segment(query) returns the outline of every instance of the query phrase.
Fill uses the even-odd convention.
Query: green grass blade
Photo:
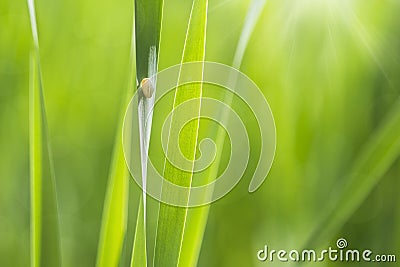
[[[251,36],[263,10],[267,0],[253,0],[246,15],[245,22],[242,29],[235,53],[232,66],[235,68],[240,69],[244,55],[246,49]]]
[[[141,0],[135,0],[135,17],[134,21],[135,25],[136,63],[136,71],[138,82],[153,75],[158,71],[158,64],[159,50],[163,4],[163,0],[155,0],[151,1]],[[140,144],[142,168],[143,193],[139,204],[131,262],[131,266],[147,266],[146,229],[146,195],[145,191],[147,176],[147,170],[148,152],[152,120],[146,121],[147,117],[152,116],[152,108],[154,104],[154,98],[149,99],[141,97],[139,107],[139,117],[141,121],[140,128]]]
[[[179,264],[182,266],[196,266],[198,259],[209,212],[210,205],[193,208],[188,210],[187,220],[191,222],[186,225],[182,246],[182,250]],[[236,49],[232,66],[238,69],[240,68],[249,40],[252,34],[266,2],[266,0],[254,0],[249,7]],[[207,179],[210,180],[217,176],[222,154],[218,153],[213,165],[211,167],[206,173]],[[224,131],[220,128],[217,132],[215,141],[217,145],[217,149],[221,152],[225,138]],[[232,96],[230,95],[223,101],[229,105],[232,101]],[[224,114],[223,119],[227,119],[228,114]]]
[[[309,239],[306,246],[313,248],[321,245],[329,240],[335,234],[362,203],[363,201],[373,189],[399,156],[400,152],[400,101],[397,101],[385,120],[382,125],[367,144],[365,148],[360,155],[348,177],[349,177],[343,189],[336,202],[334,209],[330,210],[321,222],[316,228]]]
[[[29,107],[30,115],[29,119],[30,151],[31,215],[31,266],[61,266],[61,261],[57,199],[56,195],[55,180],[50,145],[48,139],[48,132],[45,109],[41,73],[38,37],[34,4],[33,0],[28,1],[34,47],[34,51],[31,56],[30,79],[30,103]]]
[[[186,221],[187,213],[187,208],[169,206],[169,205],[162,203],[160,205],[156,238],[154,262],[154,266],[178,266]],[[182,59],[182,63],[193,61],[200,61],[204,60],[205,54],[207,15],[208,0],[194,0],[191,11]],[[181,148],[183,154],[190,160],[194,160],[197,143],[199,120],[192,120],[183,128],[180,134],[180,138],[185,141]],[[164,168],[164,177],[172,182],[182,186],[190,187],[193,173],[183,171],[175,167],[166,160]],[[174,103],[174,107],[189,99],[201,97],[202,84],[191,84],[176,88]],[[173,131],[179,131],[179,126],[181,123],[179,114],[173,112],[170,128],[170,136]],[[168,150],[167,155],[172,159],[180,152],[178,151]],[[200,110],[200,100],[193,106],[193,112],[198,114]],[[162,194],[169,194],[163,190]]]
[[[36,59],[33,58],[31,66],[30,107],[30,169],[31,191],[31,228],[32,234],[31,238],[32,246],[32,266],[59,266],[61,262],[59,233],[57,199],[56,196],[54,175],[50,149],[47,137],[46,121],[42,91],[40,88],[40,75],[39,66]]]
[[[147,266],[147,262],[146,235],[146,231],[144,216],[144,210],[143,199],[141,199],[139,204],[139,208],[138,212],[135,232],[135,236],[133,246],[132,256],[131,263],[130,267],[143,266]]]
[[[156,73],[158,59],[161,27],[163,4],[163,0],[135,0],[135,16],[136,48],[136,58],[137,78],[139,82],[144,78],[149,77]],[[155,49],[156,61],[155,67],[151,65],[150,57],[151,59],[152,49]]]
[[[128,176],[129,174],[126,166],[122,148],[121,134],[117,134],[109,179],[104,206],[102,221],[96,266],[102,267],[105,266],[118,266],[125,234],[126,230],[128,197]]]
[[[98,248],[96,266],[118,266],[121,261],[121,255],[126,232],[128,209],[129,185],[128,180],[130,176],[125,161],[122,144],[122,128],[125,108],[136,88],[135,47],[135,23],[133,18],[130,58],[129,77],[129,83],[127,87],[126,94],[121,110],[114,147],[114,151],[111,164],[111,169],[109,177],[104,205],[100,237]]]

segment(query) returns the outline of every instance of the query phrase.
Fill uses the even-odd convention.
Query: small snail
[[[154,87],[150,78],[145,78],[141,81],[140,85],[139,90],[140,88],[143,94],[146,98],[151,98],[154,92]]]

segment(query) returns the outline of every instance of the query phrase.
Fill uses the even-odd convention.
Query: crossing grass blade
[[[305,247],[317,247],[323,245],[323,242],[328,242],[333,236],[363,202],[368,195],[373,189],[400,155],[400,101],[398,100],[387,116],[382,125],[367,144],[355,163],[347,181],[338,197],[334,209],[330,210],[324,218],[317,226],[307,242]]]
[[[182,266],[196,266],[198,259],[209,212],[210,205],[193,208],[188,210],[187,221],[192,222],[187,224],[186,223],[184,238],[183,236],[182,251],[179,264]],[[232,66],[238,69],[240,68],[249,40],[254,30],[256,24],[265,6],[266,0],[253,0],[246,15],[245,21],[243,25],[235,53]],[[215,178],[218,174],[222,153],[218,153],[214,163],[206,172],[205,175],[208,181]],[[225,138],[225,132],[220,128],[217,132],[215,142],[219,151],[222,150]],[[229,105],[232,101],[232,96],[230,95],[225,97],[224,102]],[[223,114],[222,118],[227,120],[227,114]]]
[[[29,99],[29,109],[30,113],[29,120],[30,170],[31,215],[31,266],[61,266],[61,261],[57,199],[56,195],[55,180],[50,144],[48,138],[48,132],[44,100],[38,38],[35,9],[33,0],[29,0],[28,4],[34,47],[31,54]]]
[[[187,214],[187,208],[171,206],[160,202],[155,248],[154,266],[178,266],[180,257]],[[205,56],[207,14],[208,0],[194,0],[192,6],[191,12],[188,25],[183,53],[181,62],[199,61],[203,61]],[[187,123],[180,133],[180,138],[185,141],[181,148],[182,153],[190,160],[194,160],[195,156],[197,142],[199,122],[198,119]],[[176,184],[190,188],[193,173],[182,171],[174,166],[166,160],[164,167],[164,178]],[[175,92],[174,107],[187,100],[201,97],[202,91],[202,84],[191,84],[178,87]],[[179,131],[179,125],[182,125],[180,121],[179,114],[173,112],[170,128],[170,135],[174,136],[172,131]],[[169,150],[165,153],[173,160],[177,156],[180,151]],[[193,105],[193,110],[197,115],[200,111],[200,100]],[[168,194],[164,188],[162,194]]]

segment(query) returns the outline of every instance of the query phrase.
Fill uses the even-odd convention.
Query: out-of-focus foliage
[[[266,244],[277,249],[300,249],[316,229],[327,209],[342,209],[334,205],[354,165],[396,104],[400,93],[400,17],[400,2],[393,0],[351,1],[317,0],[283,1],[269,0],[263,10],[245,53],[241,70],[257,83],[270,103],[277,127],[277,149],[275,162],[265,184],[255,193],[247,194],[252,164],[239,185],[226,197],[212,205],[199,259],[199,266],[258,266],[256,252]],[[65,266],[95,266],[105,191],[121,103],[125,97],[131,38],[132,1],[60,1],[38,0],[36,4],[40,43],[43,84],[45,88],[49,135],[52,145],[58,197],[62,260]],[[27,266],[29,262],[29,151],[28,147],[29,59],[31,40],[27,7],[24,1],[2,0],[0,4],[0,146],[0,266]],[[338,237],[345,237],[353,248],[369,248],[381,252],[394,253],[400,250],[400,211],[398,205],[400,167],[397,159],[379,180],[377,184],[341,227],[319,245],[333,245]],[[208,12],[206,60],[231,64],[241,29],[250,1],[210,1]],[[159,65],[160,69],[180,63],[191,2],[165,1]],[[135,219],[128,222],[128,232],[133,231]],[[155,219],[149,214],[148,225],[155,225]],[[149,263],[152,256],[153,245],[149,244]],[[251,144],[257,157],[257,141]],[[156,208],[155,203],[149,203],[148,209]],[[150,230],[148,240],[155,240]],[[136,209],[129,209],[130,214],[136,214]]]

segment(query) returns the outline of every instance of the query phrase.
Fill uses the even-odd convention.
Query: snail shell
[[[151,98],[154,92],[154,87],[151,80],[149,78],[145,78],[141,81],[140,86],[140,88],[143,94],[146,98]]]

